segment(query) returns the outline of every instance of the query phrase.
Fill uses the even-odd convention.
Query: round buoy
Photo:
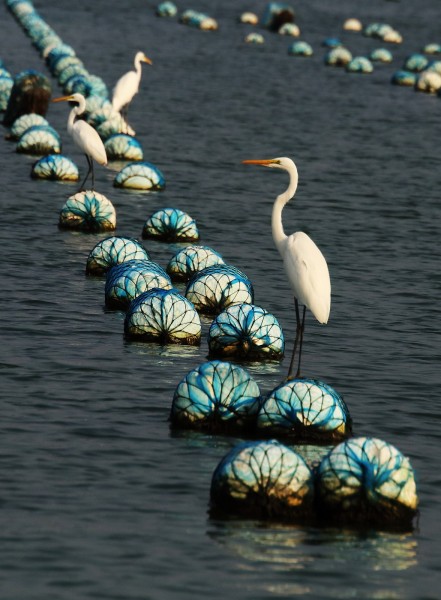
[[[253,44],[262,44],[266,41],[263,35],[259,33],[255,32],[250,32],[245,36],[244,40],[246,43]]]
[[[383,63],[388,63],[392,62],[393,58],[393,56],[391,52],[387,49],[383,48],[378,48],[373,50],[372,50],[369,55],[369,59],[372,61]]]
[[[276,318],[263,308],[251,304],[241,303],[228,307],[214,319],[209,329],[208,338],[209,351],[211,356],[226,357],[233,357],[243,359],[261,360],[270,359],[282,359],[284,352],[284,335]]]
[[[153,191],[165,189],[165,180],[163,175],[159,169],[152,164],[147,162],[132,162],[125,166],[116,176],[114,180],[114,186],[117,187]]]
[[[201,325],[199,316],[191,303],[185,298],[174,290],[153,289],[138,296],[130,305],[126,314],[124,325],[125,336],[129,339],[166,344],[176,344],[199,345],[201,336]]]
[[[207,246],[190,245],[178,251],[175,255],[171,258],[167,266],[166,271],[174,281],[188,281],[192,276],[208,267],[225,263],[222,257],[219,253]]]
[[[258,385],[244,369],[231,363],[214,360],[201,365],[189,372],[178,385],[175,391],[170,416],[170,420],[173,427],[200,429],[212,433],[230,431],[244,431],[254,427],[256,417],[260,406],[261,394]]]
[[[299,37],[300,35],[300,29],[297,24],[293,23],[283,23],[277,32],[281,35],[283,35],[295,37]]]
[[[297,41],[290,45],[288,49],[288,54],[291,55],[296,56],[309,57],[313,55],[313,50],[310,44],[306,42],[302,41]]]
[[[352,31],[357,32],[362,31],[363,27],[362,24],[359,19],[353,18],[347,18],[343,25],[343,29],[347,31]]]
[[[147,238],[170,242],[193,242],[199,240],[199,232],[195,220],[189,215],[181,210],[173,208],[165,208],[157,211],[151,215],[143,225],[142,234],[142,238]]]
[[[61,181],[78,181],[79,177],[79,172],[78,168],[70,158],[57,154],[51,154],[43,157],[33,164],[31,171],[31,177],[37,179],[43,179]]]
[[[377,438],[359,437],[350,439],[338,445],[321,461],[317,475],[317,490],[321,509],[327,522],[331,519],[344,523],[351,522],[372,523],[386,525],[409,525],[416,514],[418,503],[414,473],[408,458],[390,444]]]
[[[422,54],[418,53],[413,53],[406,58],[403,65],[403,69],[408,71],[415,72],[420,72],[424,70],[428,66],[429,62],[428,58]]]
[[[399,70],[394,72],[391,78],[391,83],[395,85],[412,87],[416,84],[417,74],[409,71],[403,70]]]
[[[246,517],[264,519],[277,519],[293,521],[298,519],[302,521],[311,515],[313,509],[314,493],[314,481],[312,472],[302,457],[291,449],[274,440],[242,443],[232,449],[221,461],[216,468],[212,477],[210,495],[212,512],[216,515],[227,515],[231,514]]]
[[[130,260],[114,266],[107,271],[105,290],[105,303],[108,308],[120,310],[126,310],[131,302],[141,294],[154,288],[165,289],[171,289],[172,285],[170,279],[163,269],[159,265],[152,261],[143,259],[144,260]]]
[[[42,116],[35,113],[31,113],[29,114],[25,114],[17,118],[13,123],[7,138],[11,140],[18,140],[22,136],[25,131],[34,126],[49,126],[49,122]]]
[[[143,161],[143,152],[141,144],[135,137],[120,133],[118,134],[114,134],[107,138],[104,144],[108,160]]]
[[[35,125],[25,130],[18,140],[16,147],[16,152],[31,155],[38,155],[59,154],[61,151],[61,141],[59,135],[55,129],[48,125]]]
[[[172,17],[176,16],[178,10],[176,5],[172,2],[168,0],[165,1],[160,3],[156,8],[156,12],[157,16],[164,17]]]
[[[59,222],[59,227],[65,229],[74,229],[86,232],[102,232],[116,229],[116,213],[113,204],[105,196],[94,191],[82,191],[68,198],[65,204],[60,211]]]
[[[197,273],[189,280],[185,293],[186,298],[192,302],[197,310],[205,314],[216,314],[234,304],[243,303],[253,304],[254,292],[252,284],[246,275],[238,269],[232,266],[223,264],[208,267]]]
[[[330,386],[320,381],[312,379],[294,379],[283,383],[270,392],[263,403],[257,419],[257,428],[260,434],[272,437],[292,437],[295,441],[318,442],[340,441],[352,433],[352,423],[347,406],[339,394]]]
[[[130,260],[150,260],[150,256],[142,244],[135,239],[119,236],[110,236],[100,241],[93,247],[88,256],[86,266],[86,273],[90,275],[94,275],[98,276],[103,275],[112,267]]]
[[[436,94],[441,88],[441,75],[435,71],[425,70],[418,74],[416,78],[415,86],[415,90],[431,94]]]
[[[353,73],[369,74],[373,72],[373,67],[372,63],[369,59],[365,57],[360,56],[358,57],[354,57],[346,66],[346,71]]]
[[[329,66],[341,67],[345,67],[352,59],[352,55],[350,51],[346,48],[342,46],[338,46],[340,47],[333,48],[328,51],[325,56],[324,59],[325,64]]]

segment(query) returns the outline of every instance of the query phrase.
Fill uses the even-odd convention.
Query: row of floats
[[[285,348],[284,334],[276,318],[264,308],[254,304],[253,284],[242,271],[224,261],[220,253],[208,246],[199,245],[200,236],[196,221],[189,215],[175,208],[164,208],[153,213],[143,224],[140,235],[141,239],[186,244],[173,254],[165,268],[153,261],[144,244],[137,239],[115,235],[116,211],[110,199],[93,190],[83,190],[68,198],[59,213],[59,227],[87,233],[110,233],[90,249],[84,270],[88,277],[105,278],[104,299],[108,309],[124,311],[124,335],[127,339],[150,343],[199,345],[202,333],[201,315],[213,317],[208,332],[209,358],[189,372],[177,385],[173,395],[169,417],[171,427],[241,437],[245,439],[223,457],[213,472],[210,490],[210,506],[213,515],[236,515],[303,523],[371,524],[409,529],[419,507],[414,474],[408,459],[391,444],[372,437],[354,437],[351,416],[343,399],[331,386],[317,379],[300,378],[284,381],[268,393],[263,393],[245,368],[231,362],[282,360]],[[70,47],[66,46],[34,10],[29,0],[7,0],[7,4],[44,57],[49,68],[65,91],[83,93],[87,100],[89,122],[105,137],[102,131],[111,132],[105,143],[122,135],[136,155],[139,150],[133,131],[123,117],[112,112],[102,79],[89,75]],[[78,171],[68,158],[50,151],[33,166],[33,177],[77,181]],[[124,167],[135,188],[150,179],[150,189],[161,189],[165,184],[163,176],[153,165],[147,163],[148,174],[142,171],[146,163],[134,162]],[[10,129],[9,138],[20,141],[30,127],[48,127],[35,112],[17,118]],[[300,450],[302,443],[320,448],[315,461],[305,461]],[[116,158],[128,159],[125,151]]]
[[[115,187],[145,190],[160,190],[165,188],[165,180],[161,171],[153,164],[145,160],[142,145],[135,135],[135,131],[122,114],[112,105],[106,84],[100,77],[89,72],[72,47],[64,42],[36,11],[29,0],[6,0],[7,5],[43,58],[48,69],[66,95],[81,93],[86,100],[86,108],[83,117],[99,134],[104,144],[108,160],[117,163],[124,160],[126,164],[116,173],[113,183]],[[31,177],[64,181],[79,181],[79,173],[76,164],[68,157],[62,155],[61,137],[45,117],[51,94],[51,82],[47,77],[33,70],[25,70],[14,77],[0,60],[0,110],[5,113],[4,124],[10,127],[6,138],[16,143],[16,152],[41,157],[31,168]],[[21,102],[25,107],[31,103],[29,99],[22,101],[25,94],[30,98],[40,96],[40,106],[14,118],[16,105]],[[41,98],[41,89],[45,90],[44,99]]]
[[[441,54],[441,43],[430,42],[424,45],[420,50],[409,55],[400,69],[394,72],[391,78],[391,84],[414,87],[415,90],[432,94],[441,93],[441,61],[435,57]],[[347,72],[366,74],[373,73],[375,64],[393,63],[393,54],[388,47],[375,47],[366,55],[356,55],[337,37],[330,37],[323,40],[322,45],[325,49],[324,64],[328,66],[343,67]],[[261,17],[255,13],[247,11],[238,16],[240,23],[257,26],[280,35],[297,38],[301,36],[301,31],[296,21],[296,14],[292,6],[286,3],[272,2],[267,4]],[[365,25],[357,18],[347,18],[342,25],[342,29],[346,32],[362,33],[364,36],[389,45],[401,44],[403,40],[402,34],[389,24],[382,22],[372,22]],[[218,24],[216,20],[206,14],[186,10],[181,14],[180,21],[205,30],[218,30]],[[288,46],[287,51],[289,55],[304,57],[314,56],[313,46],[305,40],[296,40]],[[175,17],[178,13],[178,7],[172,2],[167,1],[159,4],[156,9],[156,15],[163,17]],[[245,42],[252,44],[263,44],[266,38],[261,32],[253,31],[246,34]]]

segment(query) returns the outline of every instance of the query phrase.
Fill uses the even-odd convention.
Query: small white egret
[[[273,159],[259,160],[244,160],[243,164],[253,164],[286,170],[290,177],[288,188],[276,198],[272,213],[272,233],[275,244],[283,260],[285,271],[294,294],[294,298],[297,324],[295,342],[287,379],[291,380],[297,348],[299,346],[298,368],[295,377],[300,377],[300,369],[306,307],[310,309],[317,320],[322,324],[326,324],[329,318],[331,299],[331,283],[327,263],[322,253],[310,237],[303,232],[296,232],[289,236],[285,234],[282,222],[282,211],[284,207],[295,194],[298,183],[298,172],[295,164],[290,158],[282,157]],[[303,315],[300,319],[299,303],[303,304]]]
[[[93,162],[94,160],[103,166],[107,165],[107,157],[104,145],[98,133],[92,126],[82,119],[77,117],[84,113],[86,106],[86,102],[84,96],[78,93],[53,99],[53,102],[67,101],[75,104],[69,115],[67,125],[67,131],[72,137],[74,142],[85,155],[88,163],[88,171],[78,191],[82,191],[91,172],[92,175],[92,190],[94,190],[94,173]]]
[[[125,118],[127,115],[128,107],[134,96],[138,93],[141,77],[141,63],[143,62],[152,65],[152,61],[142,52],[137,52],[134,61],[135,70],[132,70],[123,75],[117,82],[113,90],[112,105],[115,110],[122,113]]]

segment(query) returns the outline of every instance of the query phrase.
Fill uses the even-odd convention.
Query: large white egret
[[[309,308],[317,320],[322,324],[326,324],[329,318],[331,299],[331,289],[330,278],[327,263],[321,251],[308,235],[303,232],[296,232],[287,237],[284,231],[282,221],[282,211],[284,207],[295,194],[298,183],[298,172],[295,164],[290,158],[282,157],[273,159],[259,160],[244,160],[243,164],[253,164],[286,170],[290,177],[288,188],[276,198],[272,213],[272,233],[275,244],[283,260],[285,271],[294,294],[297,326],[293,352],[287,379],[291,379],[294,366],[296,351],[299,346],[298,366],[295,378],[300,377],[301,358],[306,308]],[[299,303],[303,305],[303,315],[300,319]]]
[[[152,61],[142,52],[137,52],[134,61],[135,70],[132,70],[123,75],[117,82],[113,90],[112,105],[115,110],[122,113],[125,118],[127,115],[128,107],[134,96],[138,93],[141,77],[142,70],[141,65],[142,62],[152,65]]]
[[[84,96],[78,92],[74,94],[53,99],[53,102],[67,101],[75,104],[69,114],[67,125],[67,131],[72,137],[74,142],[85,155],[88,163],[88,171],[80,187],[80,191],[84,189],[84,186],[90,174],[92,174],[92,190],[94,190],[94,175],[93,160],[104,166],[107,165],[107,157],[104,145],[98,133],[92,126],[82,119],[77,117],[84,113],[86,106],[86,102]]]

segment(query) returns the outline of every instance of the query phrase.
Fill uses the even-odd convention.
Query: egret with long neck
[[[68,101],[74,105],[69,115],[67,125],[67,131],[72,137],[74,142],[81,151],[85,154],[88,164],[88,171],[80,187],[79,191],[83,190],[90,173],[92,174],[92,190],[94,190],[94,172],[93,163],[94,159],[99,165],[107,166],[107,157],[104,145],[97,131],[88,123],[79,117],[86,111],[86,102],[84,96],[78,92],[74,94],[53,99],[53,102]]]
[[[284,206],[294,197],[298,183],[298,172],[295,164],[290,158],[281,157],[272,159],[258,160],[244,160],[243,164],[252,164],[281,169],[287,171],[290,178],[288,188],[276,198],[272,212],[272,233],[275,244],[283,260],[284,268],[294,295],[294,300],[296,316],[296,334],[293,351],[288,373],[287,380],[292,379],[296,354],[298,349],[298,362],[295,377],[300,377],[301,359],[305,321],[306,307],[320,323],[326,324],[329,318],[331,299],[331,283],[327,263],[321,251],[308,235],[303,232],[296,232],[288,236],[285,234],[282,221],[282,213]],[[299,304],[303,305],[303,313],[301,317]]]
[[[125,119],[127,116],[128,108],[134,96],[138,93],[142,72],[141,63],[146,63],[152,66],[152,61],[142,52],[137,52],[135,56],[134,63],[135,70],[130,70],[119,79],[114,87],[112,99],[112,105],[115,110],[122,113]]]

